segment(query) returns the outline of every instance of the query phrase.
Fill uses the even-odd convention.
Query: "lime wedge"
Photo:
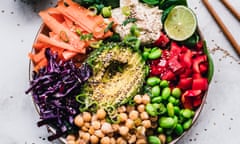
[[[183,41],[187,39],[193,35],[197,27],[197,20],[195,15],[191,9],[185,6],[180,5],[175,7],[169,12],[169,13],[164,23],[164,28],[167,35],[172,39],[178,41]]]

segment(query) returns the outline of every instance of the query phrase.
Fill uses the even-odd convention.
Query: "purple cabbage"
[[[92,72],[91,67],[86,64],[82,64],[78,69],[72,60],[66,61],[58,60],[58,57],[56,53],[51,53],[50,49],[46,49],[45,54],[48,61],[48,65],[37,72],[33,71],[33,78],[30,82],[30,88],[26,92],[26,94],[31,93],[35,102],[39,108],[40,112],[40,117],[41,121],[38,122],[38,127],[46,124],[51,126],[56,129],[56,134],[51,136],[48,138],[50,141],[69,133],[73,132],[77,129],[73,122],[74,118],[79,112],[79,103],[76,102],[75,97],[80,93],[81,87],[86,80],[91,76]]]

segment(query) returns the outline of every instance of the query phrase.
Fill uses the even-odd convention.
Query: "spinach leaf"
[[[133,23],[137,21],[137,19],[135,18],[129,18],[125,20],[124,20],[122,24],[125,26],[129,23]]]
[[[72,0],[75,2],[85,7],[87,7],[95,5],[100,6],[99,8],[97,7],[98,10],[101,6],[102,9],[102,5],[107,6],[111,6],[113,8],[119,7],[120,5],[120,4],[119,0]]]
[[[164,23],[164,22],[166,19],[169,13],[172,9],[174,6],[172,6],[163,11],[163,14],[161,18],[162,23]]]
[[[120,0],[102,0],[102,4],[104,4],[106,6],[111,6],[111,8],[115,8],[120,7]]]
[[[170,7],[173,6],[179,5],[183,5],[187,6],[187,1],[185,0],[161,0],[159,4],[159,8],[165,10]]]
[[[94,0],[72,0],[75,2],[85,7],[88,7],[96,3],[96,1]]]
[[[197,43],[199,40],[199,35],[196,33],[194,33],[191,37],[186,40],[182,42],[181,43],[189,47],[194,47]]]

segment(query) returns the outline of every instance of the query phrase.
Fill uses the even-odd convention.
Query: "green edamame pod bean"
[[[150,71],[150,70],[149,66],[146,66],[145,69],[145,75],[148,76]]]
[[[157,107],[157,111],[159,115],[165,114],[167,112],[167,108],[165,107],[163,103],[159,103]]]
[[[161,144],[161,143],[160,139],[156,136],[149,136],[148,139],[148,143],[151,144]]]
[[[102,16],[106,18],[111,17],[112,13],[111,11],[111,7],[110,6],[108,7],[103,7],[101,12]]]
[[[176,98],[180,98],[181,94],[181,89],[179,88],[173,88],[172,91],[172,96],[174,96]]]
[[[159,84],[161,80],[159,79],[161,78],[155,77],[149,77],[147,80],[147,84],[151,86],[153,86]]]
[[[169,143],[173,140],[172,135],[171,137],[170,135],[166,137],[166,142]]]
[[[163,133],[163,128],[159,127],[157,129],[158,134],[159,133]]]
[[[177,99],[176,98],[175,105],[180,105],[180,101],[181,100]]]
[[[173,117],[174,115],[174,107],[172,103],[168,103],[167,106],[168,116]]]
[[[185,130],[189,129],[192,124],[192,119],[191,119],[187,120],[187,121],[183,123],[183,129]]]
[[[179,115],[180,113],[180,108],[178,106],[174,106],[174,113],[175,115]]]
[[[152,48],[150,52],[152,53],[153,52],[159,49],[158,47],[153,47],[155,48]]]
[[[178,123],[178,117],[176,116],[173,117],[174,121],[174,125],[173,128],[175,128]]]
[[[157,108],[152,104],[147,104],[145,108],[147,113],[151,116],[157,116],[158,115]]]
[[[159,103],[163,100],[162,99],[161,97],[156,97],[152,98],[151,102],[154,103]]]
[[[145,51],[146,52],[143,52],[142,56],[144,60],[147,60],[149,55],[149,52]]]
[[[168,129],[165,131],[166,135],[171,135],[173,133],[173,129]]]
[[[174,125],[174,119],[171,117],[161,117],[159,120],[159,126],[163,128],[172,128]]]
[[[151,50],[152,49],[144,47],[143,51],[145,52],[149,52],[150,54]]]
[[[151,92],[153,97],[160,96],[160,87],[157,85],[156,85],[153,87],[152,88]]]
[[[168,87],[169,86],[169,82],[166,80],[162,80],[160,83],[160,87],[163,88]]]
[[[167,100],[169,97],[171,93],[171,89],[169,87],[165,87],[162,91],[162,95],[161,93],[162,99]]]
[[[169,102],[175,105],[176,101],[175,97],[171,96],[168,98],[168,102]]]
[[[192,110],[188,109],[184,109],[182,112],[182,116],[185,118],[187,118],[187,119],[192,117],[193,115],[192,114]]]
[[[161,54],[162,54],[162,50],[161,49],[157,49],[153,51],[153,49],[151,52],[148,56],[149,59],[153,60],[159,58],[160,58]]]
[[[174,130],[174,131],[177,135],[181,135],[184,131],[182,125],[181,124],[177,124]]]

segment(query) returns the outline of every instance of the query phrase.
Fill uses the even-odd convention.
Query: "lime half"
[[[195,15],[191,9],[185,6],[180,5],[175,7],[174,7],[169,13],[164,23],[164,28],[167,35],[172,39],[178,41],[183,41],[187,39],[192,36],[196,29],[197,25],[197,20]]]

